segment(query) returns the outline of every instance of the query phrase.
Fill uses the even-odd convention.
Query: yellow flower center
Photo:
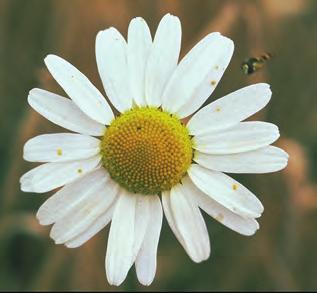
[[[191,163],[192,157],[192,143],[187,128],[174,116],[155,108],[141,107],[126,111],[114,120],[107,129],[101,143],[101,150],[103,166],[107,169],[111,177],[120,185],[131,192],[143,194],[157,194],[164,190],[168,190],[182,179]]]

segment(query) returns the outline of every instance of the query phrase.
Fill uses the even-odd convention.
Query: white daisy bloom
[[[75,133],[64,133],[40,135],[27,141],[24,147],[24,160],[45,163],[24,174],[20,180],[22,191],[37,193],[47,192],[62,187],[41,206],[37,214],[40,224],[53,225],[50,235],[57,244],[62,244],[72,248],[82,245],[111,222],[105,264],[107,277],[110,284],[121,285],[134,263],[140,283],[150,285],[155,276],[157,250],[162,222],[163,211],[173,232],[192,260],[199,263],[210,256],[210,242],[201,209],[226,226],[242,235],[253,235],[259,227],[257,220],[263,211],[263,205],[251,191],[224,173],[266,173],[281,170],[287,165],[288,155],[283,150],[270,145],[279,138],[279,130],[274,124],[255,121],[241,122],[266,106],[272,94],[268,84],[260,83],[245,87],[215,101],[199,110],[218,84],[231,59],[234,48],[233,42],[219,33],[212,33],[203,38],[178,64],[181,42],[181,24],[177,17],[167,14],[161,20],[153,41],[148,26],[142,18],[134,18],[129,25],[127,42],[114,27],[98,32],[96,40],[96,55],[98,68],[105,91],[112,104],[120,113],[116,118],[107,101],[99,90],[75,67],[58,56],[50,55],[44,59],[51,74],[64,90],[70,99],[39,89],[31,89],[28,98],[29,104],[38,112],[52,122]],[[186,126],[181,119],[191,115]]]

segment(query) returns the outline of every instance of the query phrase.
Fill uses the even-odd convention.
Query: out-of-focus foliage
[[[168,12],[181,17],[183,31],[182,56],[204,35],[212,31],[220,31],[234,40],[236,49],[229,67],[217,89],[209,101],[251,83],[268,82],[272,85],[273,95],[271,103],[254,118],[264,119],[279,125],[282,137],[277,144],[287,150],[291,156],[287,170],[275,174],[235,176],[260,197],[265,207],[264,215],[260,220],[261,228],[252,238],[244,237],[234,233],[206,216],[212,244],[212,253],[209,260],[200,264],[192,263],[164,221],[158,254],[158,271],[154,282],[150,288],[139,286],[133,268],[120,290],[272,290],[285,289],[317,290],[317,232],[317,84],[316,79],[317,57],[317,1],[299,0],[232,1],[216,0],[160,0],[66,0],[0,0],[0,195],[0,290],[116,290],[107,284],[104,269],[104,260],[108,228],[104,230],[82,247],[74,250],[54,245],[49,238],[49,227],[40,227],[35,218],[36,210],[49,195],[23,194],[19,189],[19,176],[33,166],[22,161],[22,150],[24,142],[34,135],[62,130],[41,117],[27,105],[27,94],[32,87],[39,87],[63,93],[44,68],[43,59],[46,54],[54,53],[66,58],[86,74],[101,89],[95,62],[94,47],[95,36],[98,31],[110,26],[117,27],[125,36],[130,18],[140,15],[147,20],[153,34],[161,16]],[[262,70],[251,76],[244,76],[239,66],[245,57],[261,54],[267,50],[275,56]]]

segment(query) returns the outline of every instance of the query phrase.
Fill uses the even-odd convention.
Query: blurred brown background
[[[173,236],[165,220],[159,246],[157,275],[151,287],[147,288],[139,285],[133,268],[119,290],[317,290],[317,232],[317,84],[316,80],[317,56],[317,1],[299,0],[231,1],[217,0],[138,0],[0,0],[0,212],[0,290],[117,290],[107,284],[104,269],[104,261],[108,227],[83,246],[74,250],[55,245],[49,238],[49,227],[40,227],[35,218],[36,210],[49,195],[24,194],[19,189],[18,178],[33,165],[22,161],[22,148],[25,141],[34,135],[63,131],[41,117],[27,105],[28,91],[34,87],[40,87],[63,94],[44,67],[43,58],[51,52],[67,59],[81,70],[102,90],[101,83],[97,74],[94,51],[95,36],[98,31],[110,26],[116,26],[125,36],[130,18],[141,16],[146,19],[153,34],[161,17],[168,12],[181,17],[183,32],[182,55],[208,32],[220,31],[234,40],[236,49],[232,60],[221,82],[209,101],[251,83],[264,81],[271,83],[273,94],[271,102],[256,118],[263,119],[275,123],[280,126],[281,138],[277,144],[287,150],[291,157],[287,169],[276,174],[234,176],[259,196],[265,207],[264,215],[260,220],[261,229],[252,237],[244,237],[234,233],[206,216],[212,244],[212,254],[209,260],[200,264],[193,263]],[[245,57],[262,54],[267,51],[275,55],[262,70],[251,76],[244,76],[239,65]]]

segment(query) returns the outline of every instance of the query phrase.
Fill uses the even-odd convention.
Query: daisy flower
[[[44,134],[31,139],[24,145],[24,160],[45,163],[24,174],[19,181],[24,192],[43,193],[62,187],[41,206],[37,214],[40,224],[45,225],[53,224],[50,235],[56,244],[63,244],[70,248],[79,247],[101,230],[111,221],[105,263],[107,278],[110,284],[121,285],[134,263],[140,283],[150,285],[155,275],[157,250],[162,223],[163,211],[174,234],[192,260],[198,262],[206,260],[211,252],[208,232],[200,210],[203,210],[222,224],[243,235],[253,235],[259,226],[256,220],[264,210],[262,204],[252,192],[224,173],[264,173],[278,171],[287,165],[288,156],[283,150],[270,145],[279,138],[278,128],[274,124],[256,121],[241,122],[266,106],[272,94],[269,85],[261,83],[245,87],[227,95],[199,109],[215,89],[230,61],[234,48],[233,42],[219,33],[210,33],[190,50],[178,64],[181,42],[181,24],[177,17],[167,14],[160,21],[153,40],[146,22],[141,18],[135,18],[129,23],[127,42],[117,30],[112,27],[98,33],[96,39],[96,56],[98,69],[107,97],[119,114],[115,116],[108,102],[99,90],[75,67],[58,56],[49,55],[44,59],[48,70],[71,99],[40,89],[31,89],[28,98],[29,104],[44,117],[54,123],[75,133]],[[186,125],[183,119],[190,116]]]

